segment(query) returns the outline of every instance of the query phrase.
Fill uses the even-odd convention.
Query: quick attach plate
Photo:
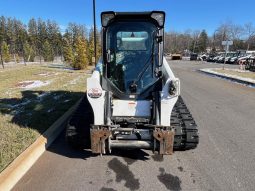
[[[170,127],[168,127],[156,126],[154,132],[153,130],[154,144],[154,151],[156,150],[157,140],[159,143],[159,154],[164,155],[169,155],[173,154],[174,136],[174,129]]]
[[[108,126],[105,126],[93,125],[90,131],[91,135],[91,147],[92,153],[99,154],[105,154],[105,143],[106,139],[110,136],[111,132],[109,131]]]

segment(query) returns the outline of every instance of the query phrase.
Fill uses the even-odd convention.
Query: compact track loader
[[[179,150],[192,149],[196,147],[199,141],[197,127],[189,111],[180,96],[180,81],[174,75],[163,55],[164,51],[164,33],[165,13],[161,11],[153,11],[151,12],[128,13],[110,12],[103,12],[101,15],[102,29],[102,56],[98,63],[91,77],[87,79],[87,94],[74,114],[68,124],[66,133],[67,139],[72,146],[83,148],[90,148],[93,153],[101,154],[110,153],[114,148],[129,149],[150,149],[162,155],[173,153],[173,149]]]

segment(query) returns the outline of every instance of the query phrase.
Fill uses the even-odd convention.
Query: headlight
[[[169,87],[168,92],[170,96],[176,96],[180,95],[180,82],[178,78],[174,79],[176,80],[172,80],[169,84]]]

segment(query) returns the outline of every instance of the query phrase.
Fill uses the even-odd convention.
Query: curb
[[[31,145],[24,151],[8,166],[0,174],[0,191],[4,191],[11,190],[15,185],[31,167],[44,152],[52,143],[58,136],[63,130],[65,128],[64,123],[66,123],[68,119],[75,110],[80,103],[83,98],[82,98],[58,119]]]
[[[215,76],[226,79],[237,82],[243,84],[250,86],[255,87],[255,82],[248,81],[241,79],[229,76],[228,76],[221,74],[211,71],[209,71],[202,69],[200,69],[197,71],[208,74],[212,76]]]

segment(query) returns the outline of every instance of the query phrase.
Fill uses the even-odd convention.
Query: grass
[[[244,78],[249,78],[253,80],[255,80],[255,72],[253,72],[240,70],[224,69],[226,70],[220,69],[213,69],[213,71],[223,74],[227,74],[229,75],[236,76]]]
[[[85,71],[78,71],[61,68],[59,65],[30,65],[28,66],[20,66],[4,69],[0,69],[0,172],[31,144],[52,124],[62,115],[78,100],[84,95],[86,84],[86,79],[88,76]],[[30,88],[22,88],[21,85],[29,85],[23,81],[35,81],[48,82],[41,86]]]

